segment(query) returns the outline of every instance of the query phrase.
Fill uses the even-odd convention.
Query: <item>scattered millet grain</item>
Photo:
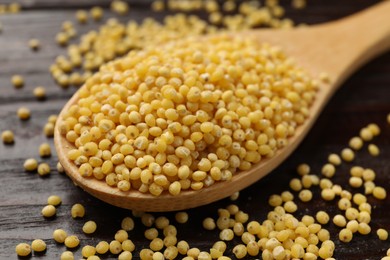
[[[371,141],[373,139],[373,135],[372,131],[368,128],[362,128],[360,131],[360,137],[365,141]]]
[[[66,236],[68,236],[66,231],[62,229],[57,229],[53,231],[53,235],[52,235],[54,240],[58,243],[64,243],[66,238],[68,237]]]
[[[57,33],[57,34],[55,38],[56,41],[59,46],[66,46],[68,44],[69,40],[69,35],[64,32],[61,32]]]
[[[337,154],[333,153],[329,155],[328,158],[328,162],[336,166],[340,165],[342,162],[340,156]]]
[[[4,131],[3,131],[1,136],[2,138],[3,143],[6,144],[13,144],[14,142],[14,135],[12,131],[10,130],[6,130]]]
[[[64,242],[65,246],[68,248],[73,248],[77,247],[80,243],[80,242],[79,238],[75,235],[69,235],[71,236],[67,236]]]
[[[30,245],[26,243],[20,243],[15,247],[15,251],[17,255],[22,257],[30,255],[32,250]]]
[[[353,161],[355,157],[354,151],[349,148],[344,148],[341,152],[341,156],[344,161],[349,162]]]
[[[72,218],[83,218],[85,214],[85,210],[84,206],[78,203],[76,204],[74,204],[71,209],[71,214]]]
[[[20,88],[24,86],[24,80],[22,76],[18,75],[13,75],[11,78],[11,82],[14,87],[16,88]]]
[[[370,123],[367,127],[371,132],[373,136],[377,136],[379,135],[381,131],[379,126],[378,125],[374,123]]]
[[[93,20],[98,21],[100,21],[102,19],[104,12],[102,8],[97,6],[93,7],[92,7],[90,11],[90,14],[93,19]]]
[[[354,137],[350,139],[349,144],[350,147],[355,150],[360,150],[362,148],[363,144],[363,140],[359,137]]]
[[[126,15],[129,11],[129,6],[127,2],[120,0],[113,0],[110,5],[111,11],[120,15]]]
[[[65,172],[63,167],[61,163],[59,162],[57,162],[56,167],[58,172],[60,173],[64,173]]]
[[[378,156],[380,153],[380,151],[377,145],[373,144],[369,144],[368,146],[368,150],[370,154],[370,155],[374,156]]]
[[[385,189],[383,187],[377,186],[373,189],[373,196],[378,199],[383,200],[387,197],[387,193]]]
[[[108,252],[109,248],[110,247],[108,242],[104,241],[100,241],[96,246],[95,249],[96,247],[96,252],[99,254],[104,254]]]
[[[381,240],[387,240],[388,238],[388,234],[387,230],[381,228],[379,229],[378,229],[376,233],[377,233],[378,238]]]
[[[23,166],[26,171],[33,171],[37,170],[38,166],[38,164],[37,160],[33,158],[28,158],[30,159],[26,159],[23,165]]]
[[[96,248],[90,245],[87,245],[83,247],[81,251],[81,255],[85,258],[88,258],[89,260],[89,257],[94,256],[96,252]]]
[[[122,246],[120,242],[116,240],[112,240],[109,245],[109,251],[113,254],[119,254],[122,250]]]
[[[31,249],[36,252],[42,252],[46,250],[46,244],[43,240],[39,239],[36,239],[32,241],[31,245]]]
[[[73,252],[69,251],[66,251],[62,253],[60,257],[60,260],[74,260],[74,257]]]
[[[46,137],[53,137],[54,135],[54,126],[55,128],[54,124],[50,123],[46,123],[43,129],[43,133],[44,133]]]
[[[75,14],[76,20],[80,23],[78,24],[83,24],[87,23],[88,19],[88,13],[84,10],[77,10]]]
[[[178,223],[183,224],[187,222],[189,218],[188,213],[186,212],[177,212],[175,215],[175,219]]]
[[[48,205],[44,207],[41,212],[42,216],[47,217],[45,218],[50,218],[56,215],[56,208],[52,205]]]
[[[40,86],[39,86],[35,88],[34,87],[33,93],[35,97],[39,100],[41,100],[45,99],[46,95],[46,91],[44,87]]]
[[[134,225],[134,220],[130,217],[126,217],[122,220],[121,224],[121,228],[126,231],[130,231],[134,229],[135,223]]]
[[[91,234],[95,232],[97,228],[97,226],[95,222],[93,221],[88,221],[86,222],[85,222],[82,228],[83,232],[86,234]]]
[[[50,157],[51,155],[51,148],[49,144],[47,143],[42,143],[39,147],[39,154],[42,158],[45,157]]]
[[[19,118],[19,119],[24,120],[28,120],[30,117],[30,110],[28,108],[24,107],[20,107],[17,112],[17,114]]]
[[[40,163],[38,166],[37,171],[40,176],[45,176],[49,174],[50,174],[51,168],[50,170],[50,166],[46,163]]]
[[[353,233],[349,229],[345,228],[343,229],[339,232],[339,237],[340,241],[347,243],[351,241],[353,237]]]
[[[316,219],[318,222],[319,223],[324,225],[328,223],[330,218],[329,219],[329,215],[324,211],[318,211],[316,214]]]
[[[162,0],[156,0],[154,1],[153,1],[151,5],[151,9],[156,12],[160,12],[164,10],[165,4],[164,6],[164,1]]]
[[[31,50],[36,51],[40,48],[40,41],[38,39],[32,38],[34,39],[30,39],[28,43],[29,46]]]

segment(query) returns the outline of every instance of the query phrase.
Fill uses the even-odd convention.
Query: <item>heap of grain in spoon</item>
[[[184,190],[199,190],[220,181],[228,181],[235,175],[266,158],[273,156],[276,151],[286,145],[298,126],[304,122],[316,94],[318,83],[299,67],[277,47],[262,43],[250,38],[245,39],[226,35],[216,35],[203,38],[191,37],[159,46],[149,46],[140,51],[132,51],[122,58],[103,65],[85,84],[78,92],[78,100],[63,116],[60,131],[75,147],[68,152],[67,157],[78,167],[80,175],[87,178],[97,178],[123,191],[136,190],[157,196],[166,191],[175,196]]]

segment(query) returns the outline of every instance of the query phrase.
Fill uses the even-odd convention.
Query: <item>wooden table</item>
[[[62,228],[80,237],[82,246],[89,244],[94,245],[101,240],[111,241],[115,232],[119,229],[122,218],[131,215],[130,211],[114,207],[101,202],[74,186],[68,178],[55,170],[57,159],[55,153],[51,158],[42,160],[52,165],[52,172],[49,177],[42,178],[35,173],[28,173],[23,170],[23,163],[26,158],[32,157],[39,158],[38,147],[41,142],[54,143],[43,135],[42,128],[49,115],[58,113],[63,105],[76,89],[72,88],[64,90],[55,85],[48,72],[48,68],[56,56],[66,51],[55,44],[54,38],[64,20],[74,20],[74,11],[79,8],[91,8],[91,1],[53,1],[38,0],[24,3],[25,9],[19,14],[0,15],[0,21],[5,29],[0,36],[0,131],[12,129],[17,137],[14,145],[0,145],[0,260],[17,259],[14,249],[19,242],[30,242],[36,238],[44,239],[48,247],[47,251],[38,257],[44,259],[58,259],[65,247],[52,241],[52,233],[55,228]],[[313,173],[318,174],[329,153],[338,152],[347,145],[350,137],[357,135],[360,129],[370,123],[376,123],[383,129],[381,134],[372,141],[382,149],[379,157],[369,156],[366,145],[358,154],[354,163],[344,163],[338,169],[334,182],[351,189],[347,185],[350,165],[360,165],[373,168],[377,174],[376,182],[390,190],[390,125],[386,123],[386,116],[390,111],[390,52],[369,63],[352,76],[341,88],[326,107],[312,130],[303,143],[287,161],[267,177],[241,192],[237,205],[246,212],[250,213],[250,219],[263,221],[271,208],[267,203],[269,195],[286,191],[290,179],[296,176],[295,168],[299,163],[306,162],[311,165]],[[345,244],[337,239],[337,228],[332,224],[324,225],[331,233],[336,244],[335,259],[381,259],[390,245],[389,241],[380,241],[376,235],[376,230],[381,227],[390,231],[390,197],[383,201],[379,201],[370,196],[368,201],[373,204],[372,223],[372,233],[366,236],[356,235],[351,243]],[[282,2],[287,8],[287,16],[298,22],[305,22],[311,24],[333,20],[366,8],[378,1],[360,0],[312,0],[306,9],[300,11],[291,9],[286,1]],[[208,216],[217,217],[216,209],[232,203],[228,198],[219,202],[189,211],[190,221],[185,224],[175,224],[178,228],[178,238],[188,240],[191,247],[197,247],[207,251],[218,238],[218,232],[202,230],[201,221]],[[326,209],[332,216],[339,213],[335,202],[324,202],[319,195],[319,188],[316,187],[313,201],[309,203],[299,203],[299,212],[295,215],[314,214],[319,210]],[[60,195],[63,201],[54,219],[44,219],[40,212],[48,197],[53,194]],[[137,260],[140,248],[147,247],[149,243],[143,236],[144,228],[137,218],[135,231],[130,232],[130,237],[138,248],[134,256]],[[147,1],[135,1],[129,17],[139,20],[143,17],[152,14],[148,9]],[[73,220],[70,215],[70,207],[76,203],[82,203],[86,208],[87,213],[84,219]],[[95,220],[98,226],[97,232],[91,236],[84,235],[80,228],[86,220]],[[39,85],[46,86],[48,100],[41,102],[36,101],[32,94],[33,88]],[[17,118],[16,111],[21,106],[28,106],[32,112],[32,118],[24,123]],[[17,73],[23,75],[26,83],[22,89],[16,90],[10,84],[10,76]],[[41,39],[42,49],[33,53],[28,47],[27,41],[33,37]],[[76,28],[81,32],[98,26],[91,23],[84,27]],[[231,250],[240,239],[229,242],[228,255],[232,255]],[[74,251],[77,259],[82,256],[80,248]],[[94,3],[108,7],[108,0]],[[105,255],[102,259],[115,259],[114,255]],[[173,213],[166,214],[173,221]]]

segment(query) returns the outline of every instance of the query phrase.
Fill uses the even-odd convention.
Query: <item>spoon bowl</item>
[[[304,138],[314,123],[324,106],[343,81],[366,62],[389,49],[390,41],[390,2],[386,1],[359,13],[341,20],[320,25],[286,30],[276,30],[268,29],[256,30],[234,33],[244,37],[250,35],[262,42],[266,42],[272,45],[279,46],[287,56],[294,58],[297,64],[314,77],[323,72],[330,74],[330,81],[326,83],[321,83],[314,102],[309,110],[309,116],[303,124],[297,128],[294,136],[288,139],[288,145],[276,151],[273,157],[263,159],[249,170],[236,173],[230,181],[218,182],[210,186],[197,191],[190,190],[182,191],[178,196],[173,196],[166,192],[157,197],[150,194],[145,194],[135,190],[124,192],[116,188],[108,186],[105,182],[92,178],[86,178],[81,176],[76,165],[67,158],[67,152],[75,146],[68,142],[65,137],[60,134],[59,126],[64,113],[79,100],[77,91],[64,107],[61,112],[55,130],[55,144],[59,160],[68,175],[76,185],[101,200],[119,207],[135,210],[152,212],[182,210],[207,204],[229,196],[236,192],[241,190],[252,184],[269,173],[279,165],[291,154]]]

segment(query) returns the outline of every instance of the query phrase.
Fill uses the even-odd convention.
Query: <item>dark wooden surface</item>
[[[0,132],[6,129],[12,129],[16,136],[16,144],[7,146],[0,142],[0,260],[17,259],[14,251],[15,245],[21,242],[30,242],[36,238],[44,239],[49,247],[43,255],[33,255],[32,259],[59,259],[59,255],[65,250],[64,246],[57,244],[50,238],[54,229],[62,228],[81,237],[81,246],[88,244],[94,245],[100,240],[111,240],[114,234],[120,227],[120,222],[123,217],[132,215],[130,211],[113,207],[97,200],[73,185],[69,179],[55,170],[57,159],[55,153],[50,159],[45,159],[53,168],[51,175],[46,178],[41,178],[35,173],[26,173],[22,166],[25,159],[31,157],[39,158],[38,147],[41,142],[53,142],[42,134],[42,128],[48,116],[59,112],[62,106],[76,89],[63,90],[56,86],[48,73],[48,67],[57,55],[65,51],[54,44],[54,37],[64,20],[74,20],[74,9],[91,7],[94,1],[68,1],[38,0],[24,3],[25,9],[20,14],[0,15],[0,21],[5,29],[0,36]],[[288,189],[288,182],[295,174],[295,166],[304,161],[312,166],[313,172],[319,174],[320,169],[330,152],[338,152],[347,145],[349,138],[358,134],[360,128],[372,122],[377,123],[382,129],[381,135],[373,140],[381,149],[381,155],[375,158],[369,155],[366,147],[357,153],[357,158],[352,164],[344,163],[338,170],[334,182],[347,187],[348,169],[353,165],[372,167],[377,173],[377,182],[390,190],[390,126],[386,122],[386,116],[390,111],[390,52],[369,63],[352,76],[340,89],[328,104],[312,130],[303,143],[287,161],[267,177],[241,192],[237,205],[243,210],[250,213],[250,218],[262,221],[271,208],[267,205],[268,197],[272,194],[281,192]],[[374,200],[371,196],[368,200],[373,204],[372,225],[372,233],[366,236],[356,235],[351,243],[345,244],[338,241],[337,236],[338,229],[332,223],[325,226],[331,233],[336,244],[335,259],[380,259],[390,246],[390,241],[379,241],[374,231],[380,227],[390,230],[390,197],[383,201]],[[377,1],[361,0],[318,0],[309,2],[307,9],[299,11],[291,9],[287,1],[282,2],[287,6],[287,15],[296,21],[312,24],[329,21],[362,10]],[[178,239],[186,239],[193,246],[207,251],[218,238],[218,231],[204,231],[201,226],[202,219],[208,216],[217,217],[216,209],[230,204],[229,198],[219,202],[196,209],[189,210],[190,221],[183,225],[178,224]],[[325,202],[319,198],[319,190],[315,188],[315,196],[311,203],[299,203],[299,211],[296,216],[308,213],[312,214],[321,209],[325,209],[332,215],[339,213],[335,202]],[[63,201],[54,219],[46,220],[39,213],[51,194],[56,194],[62,197]],[[135,230],[129,234],[137,248],[137,252],[150,243],[143,237],[144,228],[137,219]],[[134,1],[134,6],[128,18],[139,20],[143,17],[153,14],[148,9],[147,1]],[[86,217],[81,220],[75,220],[70,217],[70,207],[75,203],[83,203],[86,207]],[[81,228],[84,222],[91,219],[97,222],[99,230],[92,236],[87,236],[82,233]],[[36,85],[46,86],[48,99],[43,102],[36,101],[31,92]],[[32,112],[32,119],[22,123],[16,116],[16,110],[21,106],[28,106]],[[23,75],[26,83],[23,89],[15,90],[10,83],[10,77],[17,73]],[[33,37],[41,39],[42,50],[36,52],[30,51],[26,42]],[[81,32],[98,25],[90,23],[86,26],[76,28]],[[231,256],[231,248],[240,241],[237,239],[230,243],[227,254]],[[80,248],[75,251],[75,259],[80,259]],[[100,0],[95,3],[107,6],[109,2]],[[111,255],[105,255],[102,259],[116,259]],[[173,213],[168,214],[173,222]],[[0,3],[11,2],[3,0]],[[134,253],[136,259],[139,253]]]

